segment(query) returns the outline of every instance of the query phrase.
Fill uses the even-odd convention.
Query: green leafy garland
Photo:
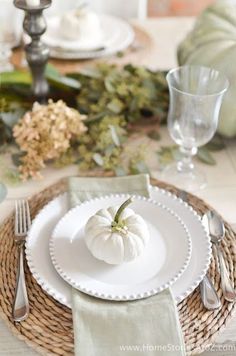
[[[62,98],[69,105],[77,108],[80,113],[87,115],[86,124],[88,128],[88,132],[54,163],[57,167],[73,163],[78,163],[81,169],[89,170],[98,167],[116,174],[125,174],[133,171],[138,159],[138,154],[129,158],[128,167],[124,169],[122,161],[122,153],[124,149],[124,143],[132,132],[133,125],[143,119],[144,126],[150,119],[158,123],[166,117],[168,105],[168,93],[164,72],[153,72],[145,68],[128,65],[122,68],[100,62],[96,67],[84,70],[79,73],[71,73],[63,77],[54,67],[49,66],[46,73],[50,86],[50,97],[54,99]],[[11,129],[26,110],[32,105],[33,99],[29,95],[31,82],[28,72],[3,73],[2,78],[2,87],[5,93],[0,104],[0,118],[3,129],[0,144],[12,142]],[[140,158],[142,157],[142,153],[140,150]]]
[[[146,127],[150,122],[156,124],[156,129],[147,134],[152,140],[159,140],[160,136],[158,130],[159,124],[165,121],[168,108],[168,90],[165,78],[166,72],[152,71],[143,67],[138,67],[131,65],[127,65],[121,68],[107,63],[100,63],[92,68],[87,68],[78,73],[70,73],[65,76],[61,75],[54,66],[48,65],[46,75],[50,85],[50,96],[53,100],[62,99],[70,106],[77,108],[81,114],[87,114],[87,119],[85,123],[89,130],[53,164],[58,167],[73,163],[79,164],[80,169],[90,170],[99,167],[106,171],[111,171],[117,175],[141,172],[148,170],[145,163],[145,153],[143,147],[131,154],[125,166],[123,160],[124,156],[125,142],[136,129],[136,125],[141,123],[141,127]],[[30,94],[31,78],[28,71],[17,71],[1,74],[0,124],[0,147],[14,143],[12,135],[12,128],[25,111],[30,110],[34,101]],[[161,147],[158,153],[159,162],[162,166],[176,155],[176,147]],[[205,147],[199,150],[199,159],[210,165],[215,163],[207,147]],[[13,156],[14,163],[19,165],[21,152]],[[126,150],[125,155],[126,161],[129,154]],[[222,144],[218,142],[217,149]],[[15,179],[15,169],[13,175]]]

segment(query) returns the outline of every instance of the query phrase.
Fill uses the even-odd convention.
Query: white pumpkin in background
[[[232,137],[236,136],[236,107],[235,103],[236,97],[236,13],[236,0],[219,0],[208,8],[199,16],[193,29],[179,46],[178,51],[178,60],[180,65],[189,64],[196,64],[211,67],[220,71],[226,75],[230,82],[230,86],[224,98],[221,110],[218,132],[227,137]]]
[[[132,261],[142,254],[149,239],[149,230],[143,218],[127,207],[132,202],[132,198],[130,198],[119,207],[110,207],[107,209],[101,209],[89,219],[85,227],[85,241],[88,248],[94,257],[107,263],[117,265],[126,262]]]
[[[97,14],[88,10],[87,8],[82,8],[80,9],[72,10],[64,14],[61,18],[60,24],[61,34],[63,38],[70,40],[84,41],[86,40],[90,41],[94,39],[97,40],[101,40],[102,36],[102,32],[100,20]]]

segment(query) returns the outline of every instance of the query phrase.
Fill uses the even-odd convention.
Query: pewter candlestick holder
[[[41,42],[41,37],[46,30],[46,22],[43,16],[43,10],[47,9],[51,4],[51,0],[41,0],[39,6],[28,6],[25,0],[14,0],[14,5],[18,8],[25,11],[25,16],[23,24],[23,27],[26,32],[31,38],[31,42],[25,46],[26,58],[31,71],[33,80],[32,87],[33,94],[37,100],[41,101],[45,100],[49,91],[49,87],[47,81],[45,77],[45,70],[46,66],[49,56],[49,50],[47,46]]]

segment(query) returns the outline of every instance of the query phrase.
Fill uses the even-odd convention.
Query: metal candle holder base
[[[32,87],[33,94],[37,100],[42,101],[47,97],[49,91],[49,87],[47,81],[45,77],[45,71],[46,65],[48,61],[49,55],[49,50],[47,46],[41,42],[41,37],[47,29],[46,22],[43,15],[43,10],[47,9],[51,4],[51,0],[41,0],[39,6],[32,7],[27,4],[25,0],[14,0],[14,5],[18,8],[25,11],[25,16],[23,24],[23,27],[26,32],[31,38],[31,42],[25,46],[26,58],[31,71],[33,80]]]

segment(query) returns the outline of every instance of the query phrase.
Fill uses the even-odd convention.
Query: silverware
[[[205,308],[209,310],[213,310],[221,308],[222,305],[214,286],[211,281],[211,279],[207,276],[209,275],[205,275],[199,286],[200,288],[200,293],[202,302]]]
[[[201,299],[203,304],[206,309],[211,310],[217,309],[221,308],[221,302],[215,289],[215,288],[207,274],[206,274],[201,282],[199,286],[200,290]],[[188,203],[188,197],[187,192],[183,191],[180,191],[179,196],[182,200]]]
[[[221,286],[224,298],[230,302],[234,302],[236,299],[236,293],[234,289],[228,273],[223,255],[220,244],[225,235],[225,229],[224,224],[221,218],[218,214],[213,211],[209,211],[203,216],[208,222],[210,237],[211,235],[211,240],[216,249],[219,265],[221,281]]]
[[[27,292],[25,280],[24,267],[24,245],[26,236],[31,225],[31,221],[29,207],[27,200],[20,200],[15,202],[15,242],[18,247],[18,266],[16,283],[15,296],[12,310],[12,314],[14,321],[20,322],[24,320],[28,317],[29,313],[29,305]]]

